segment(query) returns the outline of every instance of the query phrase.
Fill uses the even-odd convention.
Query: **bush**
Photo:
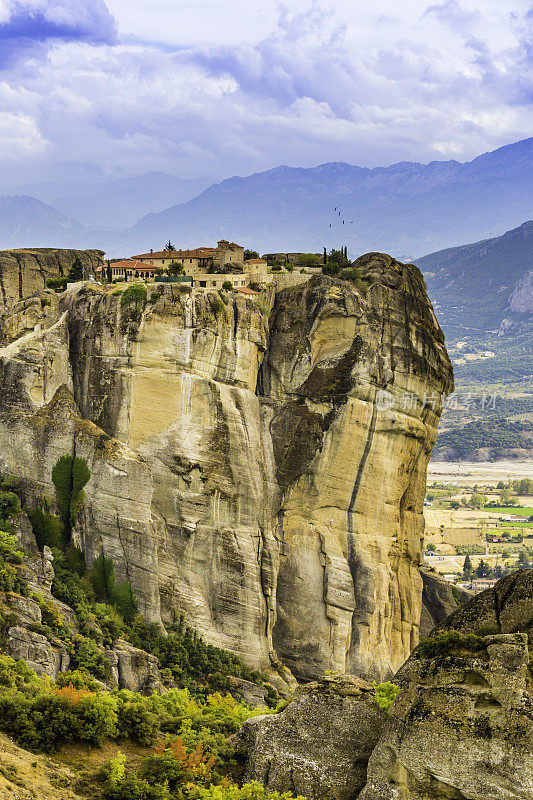
[[[232,291],[233,287],[233,284],[230,282],[232,281],[224,281],[222,285],[222,289],[225,291]]]
[[[224,305],[220,298],[216,296],[209,296],[209,302],[210,306],[215,316],[218,316],[219,314],[224,312]]]
[[[96,678],[105,681],[109,680],[111,676],[111,668],[109,663],[103,653],[95,642],[83,636],[79,636],[75,642],[74,651],[71,658],[71,664],[74,669],[87,672]]]
[[[85,497],[83,489],[90,477],[90,471],[84,458],[78,457],[72,457],[69,453],[59,458],[52,470],[52,479],[54,486],[58,505],[60,509],[66,543],[70,543],[72,529],[75,525],[84,502]]]
[[[63,530],[63,525],[60,519],[56,515],[45,512],[39,508],[34,508],[27,513],[29,517],[38,547],[42,551],[45,545],[51,548],[61,547]]]
[[[11,516],[18,514],[21,510],[19,498],[13,491],[0,491],[0,520],[6,521]]]
[[[118,728],[120,737],[132,739],[137,741],[141,744],[148,746],[152,744],[156,738],[158,730],[158,719],[156,715],[151,712],[141,698],[137,697],[131,693],[132,700],[127,700],[120,699],[118,707]]]
[[[451,630],[427,638],[418,645],[418,655],[423,658],[432,658],[453,653],[458,650],[466,650],[474,652],[484,649],[486,644],[482,637],[474,634],[464,634],[455,630]]]
[[[63,291],[66,287],[68,279],[67,277],[54,277],[46,279],[46,287],[51,289],[59,293]]]
[[[140,283],[133,283],[123,292],[121,300],[121,305],[124,306],[134,302],[138,308],[140,304],[146,301],[147,295],[147,290],[145,285]]]
[[[387,711],[393,703],[400,692],[400,687],[390,681],[378,684],[374,683],[374,694],[376,703],[382,710]]]

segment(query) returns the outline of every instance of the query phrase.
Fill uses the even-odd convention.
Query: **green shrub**
[[[400,692],[400,688],[395,684],[389,681],[378,684],[374,683],[374,694],[376,703],[382,710],[387,711],[395,700]]]
[[[433,658],[443,655],[447,655],[458,650],[466,650],[474,652],[479,651],[485,648],[486,644],[482,637],[474,634],[464,634],[455,630],[451,630],[427,638],[419,644],[418,651],[419,656],[425,658]]]
[[[120,753],[103,767],[98,776],[102,786],[102,800],[171,800],[171,795],[166,787],[159,785],[154,785],[132,773],[126,773],[126,758]]]
[[[294,795],[289,792],[271,792],[262,784],[256,781],[252,781],[241,786],[230,784],[211,785],[207,788],[201,787],[195,787],[190,791],[188,796],[193,800],[292,800],[296,797],[299,800],[306,800],[303,797]]]
[[[0,529],[0,591],[16,592],[26,597],[28,593],[27,583],[21,575],[17,566],[21,564],[23,559],[23,553],[21,549],[16,535],[9,531]]]
[[[6,521],[9,517],[21,513],[20,501],[17,495],[11,491],[0,491],[0,520]]]
[[[52,548],[61,546],[63,530],[63,525],[60,519],[56,515],[46,512],[39,508],[35,508],[27,512],[29,517],[38,547],[42,551],[45,545]]]
[[[140,304],[146,301],[147,295],[147,290],[145,285],[140,283],[133,283],[122,293],[121,304],[123,306],[134,302],[138,308]]]
[[[109,680],[111,676],[111,668],[109,662],[105,657],[103,653],[95,642],[83,636],[79,636],[75,642],[74,651],[71,658],[71,665],[74,669],[87,672],[96,678],[105,681]]]
[[[152,745],[157,736],[158,728],[158,717],[150,711],[145,702],[138,696],[132,695],[132,700],[127,700],[120,699],[118,706],[118,729],[121,737],[132,739],[146,746]]]
[[[63,291],[66,287],[68,279],[67,277],[61,277],[54,277],[46,279],[46,286],[51,289],[59,293]]]
[[[69,453],[58,459],[52,470],[52,480],[54,484],[57,502],[60,509],[66,543],[70,543],[72,529],[75,525],[84,502],[85,497],[83,489],[90,477],[90,471],[84,458],[78,457],[73,458]]]
[[[77,690],[85,689],[97,693],[103,690],[98,682],[88,673],[81,670],[70,670],[68,671],[60,672],[55,681],[56,686],[59,688],[70,686]]]
[[[209,303],[212,310],[216,317],[217,316],[224,312],[224,305],[220,298],[216,296],[209,296]]]
[[[232,285],[231,281],[225,280],[222,285],[222,289],[225,291],[232,291],[233,287],[233,283]]]

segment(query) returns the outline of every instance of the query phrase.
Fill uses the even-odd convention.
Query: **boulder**
[[[431,659],[413,656],[408,663],[404,690],[390,709],[388,724],[369,761],[367,783],[358,800],[523,800],[533,797],[533,705],[529,669],[528,636],[524,633],[485,636],[482,650],[472,651],[458,647]]]
[[[117,661],[112,666],[115,670],[119,688],[142,693],[148,695],[162,690],[161,676],[158,659],[154,656],[133,646],[125,640],[118,639],[111,650],[115,654]]]
[[[427,568],[420,568],[423,586],[422,595],[422,605],[419,638],[425,638],[436,625],[443,622],[451,614],[456,611],[458,606],[466,602],[473,596],[471,592],[451,584],[434,571]]]
[[[64,645],[58,640],[53,644],[44,636],[16,625],[8,630],[6,651],[8,655],[17,660],[23,660],[40,675],[47,675],[55,680],[60,671],[65,671],[69,669],[70,658]]]
[[[362,680],[347,676],[326,678],[298,688],[294,699],[283,712],[249,719],[239,731],[238,743],[247,749],[244,780],[259,780],[271,791],[291,791],[312,800],[334,797],[340,800],[350,800],[365,784],[367,761],[383,729],[386,717],[374,700],[373,687]]]

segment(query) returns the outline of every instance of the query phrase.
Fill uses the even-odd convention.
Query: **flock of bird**
[[[336,207],[334,209],[334,213],[338,214],[339,217],[341,217],[343,226],[345,223],[345,221],[342,217],[341,211]],[[349,224],[353,224],[354,221],[353,220],[349,222]],[[329,226],[331,228],[333,224],[334,223],[330,223]]]

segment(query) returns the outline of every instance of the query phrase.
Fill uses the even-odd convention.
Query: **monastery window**
[[[201,287],[205,287],[207,286],[207,282],[205,281],[201,281],[199,282]]]

